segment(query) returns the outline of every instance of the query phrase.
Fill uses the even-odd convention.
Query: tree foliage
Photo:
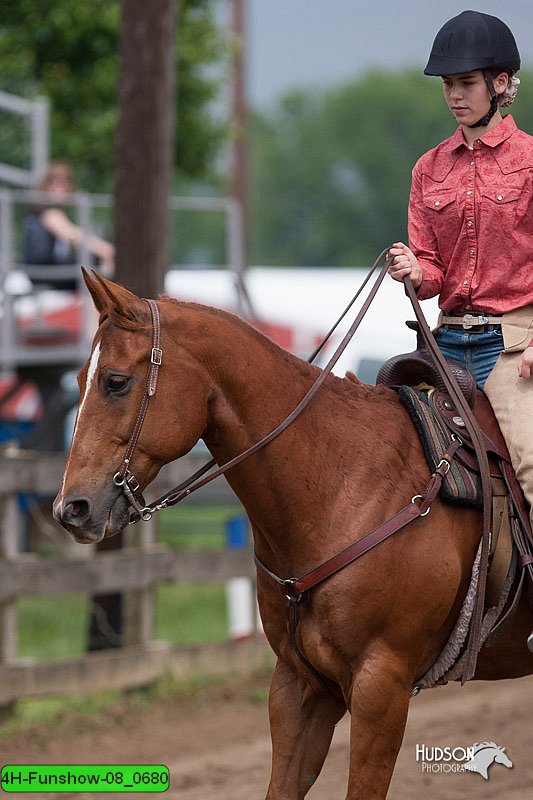
[[[419,156],[453,132],[456,125],[444,103],[438,79],[429,79],[411,70],[399,73],[370,72],[358,81],[320,91],[310,90],[291,92],[268,113],[254,114],[252,130],[253,167],[252,172],[252,262],[280,265],[362,265],[371,263],[379,252],[393,241],[406,238],[407,209],[412,167]],[[513,111],[517,124],[533,134],[533,82],[528,75],[522,77],[522,85]]]
[[[28,97],[43,95],[50,97],[52,108],[52,157],[67,158],[75,167],[79,183],[83,188],[100,190],[111,187],[113,166],[113,140],[117,118],[117,47],[121,4],[119,0],[91,0],[87,3],[68,0],[5,0],[0,17],[0,90]],[[209,67],[221,66],[226,50],[221,33],[213,21],[212,10],[213,0],[181,0],[178,26],[177,103],[176,161],[178,169],[183,175],[193,177],[204,176],[212,163],[222,138],[222,126],[213,122],[210,105],[219,93],[218,83]]]

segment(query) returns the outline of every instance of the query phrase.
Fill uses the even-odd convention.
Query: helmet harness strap
[[[483,70],[483,75],[491,98],[488,112],[479,120],[474,124],[467,126],[468,128],[486,127],[498,109],[499,105],[499,95],[496,93],[491,73],[486,70]]]

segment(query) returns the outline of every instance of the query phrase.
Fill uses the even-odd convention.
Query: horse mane
[[[150,337],[151,318],[149,313],[140,302],[134,305],[133,304],[126,314],[124,309],[112,304],[101,312],[99,320],[99,326],[107,320],[112,324],[121,329],[134,332],[140,332]]]
[[[276,343],[265,333],[246,320],[227,310],[197,302],[181,300],[162,294],[157,300],[186,310],[195,311],[219,319],[225,319],[232,323],[245,333],[272,352],[291,362],[301,373],[309,377],[314,370],[313,366]]]
[[[474,743],[472,747],[474,751],[474,754],[481,750],[490,747],[492,747],[497,750],[501,748],[493,741],[484,741],[486,742]]]

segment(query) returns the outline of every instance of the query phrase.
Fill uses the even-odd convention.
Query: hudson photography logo
[[[489,767],[493,764],[499,764],[510,769],[513,765],[505,751],[505,747],[498,746],[495,742],[483,742],[464,747],[460,746],[452,747],[429,746],[425,744],[416,744],[416,761],[421,764],[422,772],[441,773],[453,773],[464,772],[477,773],[487,780],[489,779]]]

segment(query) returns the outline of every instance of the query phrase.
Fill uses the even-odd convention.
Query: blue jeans
[[[471,333],[467,330],[455,329],[443,324],[434,336],[444,356],[459,362],[465,366],[472,374],[478,386],[482,389],[488,376],[495,364],[498,357],[504,346],[502,333],[500,325],[487,325],[483,333]]]

